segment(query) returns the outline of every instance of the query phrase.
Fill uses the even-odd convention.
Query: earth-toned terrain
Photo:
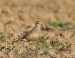
[[[0,0],[0,58],[75,58],[75,0]]]

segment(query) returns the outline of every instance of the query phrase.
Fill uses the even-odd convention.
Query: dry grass
[[[38,0],[0,0],[0,58],[75,58],[75,1],[73,0],[42,0],[44,1]],[[32,41],[27,41],[26,38],[22,39],[19,38],[26,34],[22,34],[27,31],[32,30],[32,29],[35,25],[35,21],[36,21],[39,20],[44,23],[44,24],[46,28],[37,39],[38,40]]]

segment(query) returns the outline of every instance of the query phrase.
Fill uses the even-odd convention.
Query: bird
[[[21,38],[21,39],[25,39],[29,41],[34,41],[38,39],[38,37],[43,35],[47,32],[44,32],[45,28],[44,24],[40,21],[36,21],[35,24],[35,25],[30,31],[26,31],[24,32],[22,37]]]

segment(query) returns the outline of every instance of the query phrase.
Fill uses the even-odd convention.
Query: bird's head
[[[44,22],[38,21],[35,22],[35,27],[43,29],[45,27],[43,23]]]

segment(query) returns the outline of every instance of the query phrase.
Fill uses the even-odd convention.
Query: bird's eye
[[[36,24],[39,24],[40,21],[36,21]]]
[[[42,21],[39,20],[35,22],[37,23],[35,24],[38,24]]]

